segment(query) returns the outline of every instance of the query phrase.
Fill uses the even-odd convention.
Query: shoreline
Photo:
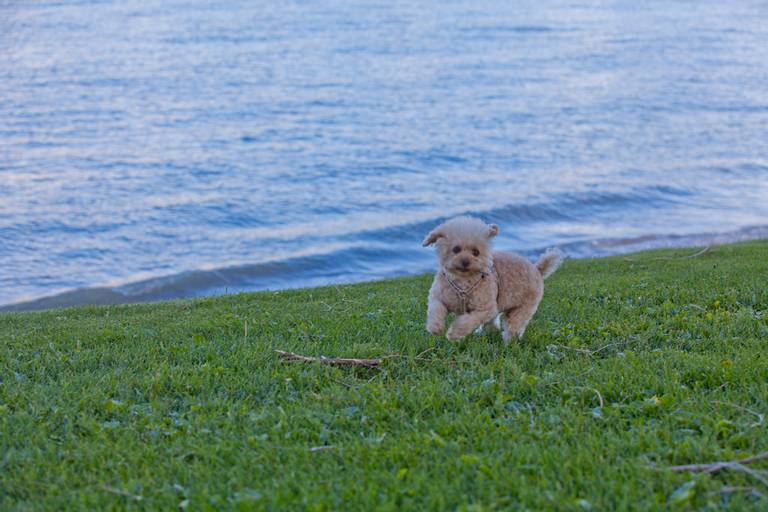
[[[223,296],[235,294],[310,289],[332,286],[369,283],[404,277],[413,277],[432,272],[433,269],[425,268],[412,272],[403,272],[386,275],[375,275],[358,279],[338,277],[327,282],[311,282],[294,286],[270,287],[251,286],[240,289],[236,286],[228,287],[207,293],[172,285],[167,289],[153,289],[153,283],[172,281],[174,277],[184,276],[193,281],[201,281],[212,274],[226,283],[226,276],[221,276],[229,271],[238,272],[242,267],[227,267],[211,271],[193,271],[112,286],[97,286],[74,289],[0,306],[0,313],[46,311],[81,306],[99,306],[137,304]],[[749,242],[768,241],[768,226],[754,226],[732,232],[710,235],[708,240],[701,235],[666,237],[667,244],[634,250],[620,249],[659,241],[658,237],[650,236],[619,240],[620,244],[609,239],[590,242],[608,253],[588,256],[574,255],[568,251],[568,244],[557,247],[564,252],[567,259],[587,260],[608,258],[631,254],[640,254],[651,251],[696,249]],[[706,242],[695,245],[673,245],[670,241],[686,242],[693,239]],[[532,260],[540,253],[544,253],[539,251],[518,252]],[[124,292],[125,288],[143,290],[137,293]],[[738,233],[744,238],[733,238]],[[758,235],[751,238],[750,234]]]

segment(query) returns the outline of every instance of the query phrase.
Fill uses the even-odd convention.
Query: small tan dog
[[[562,262],[562,254],[557,250],[549,250],[534,264],[519,255],[491,251],[491,240],[500,231],[495,224],[488,225],[478,219],[464,216],[451,219],[436,227],[423,241],[424,247],[436,243],[440,268],[436,274],[429,293],[427,319],[427,330],[435,336],[443,332],[447,313],[451,312],[457,315],[447,333],[447,339],[454,341],[460,340],[479,327],[492,328],[497,317],[501,314],[504,342],[509,343],[513,336],[522,337],[528,323],[536,311],[543,294],[544,279],[555,271]]]

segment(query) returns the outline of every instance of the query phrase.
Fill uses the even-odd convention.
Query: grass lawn
[[[547,281],[544,299],[522,342],[503,347],[500,334],[472,335],[460,345],[431,337],[423,328],[430,275],[339,287],[243,294],[195,300],[110,307],[84,307],[38,313],[0,313],[0,510],[122,509],[255,510],[567,510],[768,509],[768,458],[712,473],[674,472],[669,466],[735,460],[768,451],[768,279],[768,241],[717,247],[689,259],[694,249],[667,250],[596,260],[570,260]],[[276,348],[314,356],[365,357],[395,354],[375,369],[280,361]]]

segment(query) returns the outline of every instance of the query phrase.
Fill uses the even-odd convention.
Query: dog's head
[[[488,271],[492,263],[491,246],[491,239],[499,233],[498,227],[494,224],[489,225],[478,219],[471,217],[464,216],[451,219],[433,229],[426,237],[423,242],[424,247],[436,243],[438,258],[442,268],[458,275],[469,275]]]

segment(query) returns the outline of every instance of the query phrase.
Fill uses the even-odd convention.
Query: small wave
[[[497,33],[516,33],[520,34],[535,33],[547,33],[555,31],[556,29],[547,26],[529,25],[485,25],[481,26],[464,27],[461,31],[467,33],[476,33],[480,34]]]
[[[542,200],[511,204],[483,210],[457,211],[444,216],[430,218],[413,223],[403,224],[348,234],[343,238],[348,239],[394,242],[420,241],[423,236],[436,225],[454,216],[464,214],[477,216],[488,222],[494,222],[501,226],[568,221],[593,218],[596,214],[614,211],[624,211],[630,208],[653,206],[657,207],[661,204],[672,204],[691,193],[681,188],[664,185],[653,185],[640,187],[618,192],[587,192],[554,194]]]
[[[362,231],[339,232],[323,237],[307,237],[307,233],[293,233],[291,238],[307,238],[307,252],[276,260],[231,264],[167,275],[136,278],[121,284],[80,289],[1,307],[0,310],[46,309],[81,304],[113,304],[171,299],[245,291],[302,287],[383,278],[429,270],[432,265],[432,252],[418,250],[423,235],[445,219],[460,214],[472,214],[503,226],[514,226],[515,230],[504,230],[499,245],[532,256],[542,248],[535,245],[547,242],[528,240],[528,235],[514,234],[525,226],[538,230],[536,226],[557,224],[572,225],[592,221],[601,216],[611,217],[617,212],[676,202],[688,191],[667,185],[649,185],[612,192],[572,192],[549,196],[542,200],[511,204],[485,210],[455,211],[444,217],[427,216],[415,222],[380,226]],[[715,235],[648,235],[631,238],[598,238],[585,233],[573,236],[559,232],[559,246],[573,257],[601,256],[656,247],[697,245]],[[760,227],[724,235],[728,241],[768,237]],[[547,239],[558,240],[558,232],[548,233]],[[256,237],[264,240],[265,232]]]
[[[50,296],[0,307],[0,311],[32,311],[93,304],[111,305],[195,297],[252,291],[306,287],[356,282],[429,272],[433,267],[431,251],[420,251],[404,244],[388,247],[384,243],[371,246],[356,246],[326,253],[253,264],[194,271],[136,281],[112,287],[94,287],[72,290]],[[637,237],[584,240],[558,245],[570,258],[606,256],[656,248],[705,246],[768,238],[768,224],[721,233],[702,233],[686,235],[652,234]],[[532,259],[543,251],[543,247],[518,252]],[[418,224],[400,228],[411,233]]]

